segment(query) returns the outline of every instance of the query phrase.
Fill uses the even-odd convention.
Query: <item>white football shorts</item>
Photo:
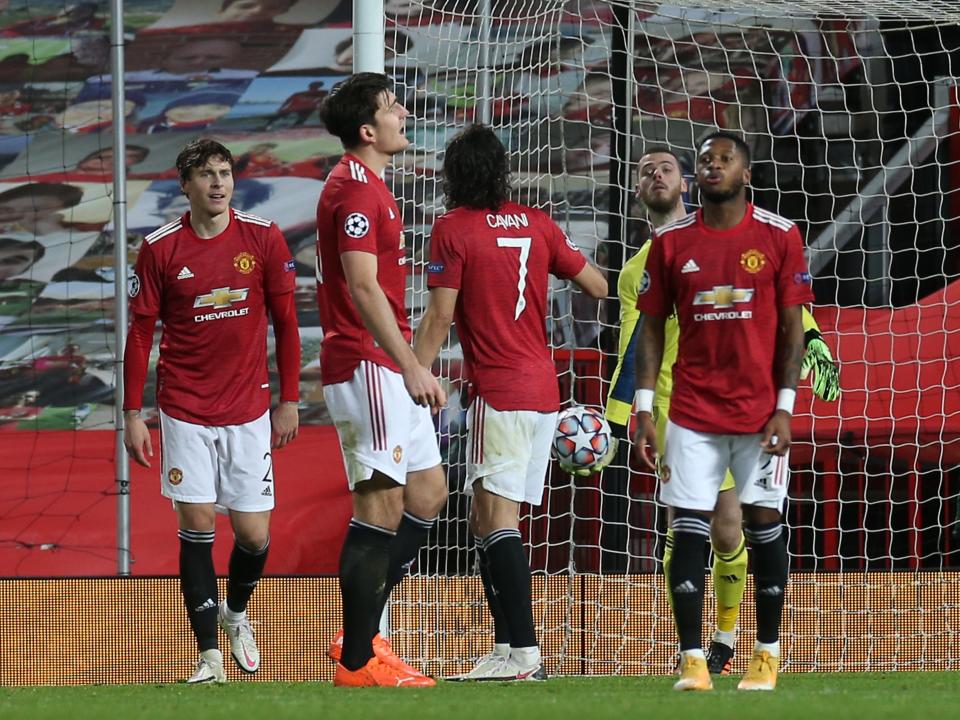
[[[350,380],[323,387],[324,399],[338,432],[350,490],[354,489],[358,483],[371,478],[375,469],[401,485],[406,485],[406,474],[438,466],[441,460],[430,409],[416,404],[410,396],[399,373],[369,361],[362,361]]]
[[[660,501],[671,507],[690,510],[712,511],[728,468],[734,479],[738,498],[741,504],[777,509],[782,512],[789,479],[789,455],[781,457],[763,452],[760,444],[761,434],[718,434],[697,432],[667,421],[664,457],[660,470]]]
[[[476,397],[470,407],[467,417],[468,436],[467,441],[468,464],[465,493],[472,496],[474,482],[481,477],[484,490],[518,503],[526,502],[534,506],[541,505],[546,474],[549,466],[551,445],[556,432],[557,412],[546,413],[520,410],[500,411],[490,406],[481,397]]]
[[[202,426],[173,418],[160,411],[161,464],[161,489],[163,495],[175,501],[189,503],[214,503],[230,510],[245,512],[267,511],[274,508],[274,487],[271,448],[271,426],[269,410],[254,421],[238,425],[216,426]]]

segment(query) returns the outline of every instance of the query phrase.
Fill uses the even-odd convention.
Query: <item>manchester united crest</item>
[[[236,270],[242,274],[250,274],[254,269],[256,265],[256,259],[251,253],[243,251],[234,258],[233,264]]]
[[[183,476],[182,470],[178,468],[174,467],[169,470],[168,475],[168,479],[171,485],[177,486],[182,482]]]
[[[765,257],[763,253],[755,249],[750,249],[742,254],[740,260],[741,266],[748,272],[754,274],[762,270],[766,263]]]

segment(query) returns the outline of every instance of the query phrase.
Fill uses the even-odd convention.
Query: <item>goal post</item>
[[[960,661],[956,593],[960,538],[960,348],[956,343],[960,302],[956,169],[960,160],[951,51],[958,45],[958,12],[935,2],[879,2],[862,9],[826,0],[777,3],[574,1],[454,2],[426,0],[401,13],[386,11],[386,33],[404,33],[407,50],[386,62],[412,114],[406,127],[414,143],[396,162],[391,179],[408,224],[414,259],[408,296],[416,323],[425,302],[429,228],[443,208],[439,174],[443,146],[466,122],[488,120],[509,149],[518,200],[546,209],[615,284],[619,268],[650,232],[633,194],[634,164],[646,147],[665,145],[677,152],[688,171],[698,139],[719,128],[741,134],[754,152],[752,199],[798,224],[808,246],[816,296],[814,314],[842,369],[840,402],[822,403],[801,383],[794,426],[793,475],[787,512],[792,578],[783,630],[787,670],[954,669]],[[623,466],[583,481],[551,468],[543,505],[523,508],[523,526],[535,579],[536,615],[548,666],[564,674],[670,672],[676,642],[659,572],[665,521],[653,478]],[[444,350],[439,364],[454,400],[439,421],[452,498],[412,576],[394,597],[391,622],[397,647],[440,675],[459,671],[490,648],[491,630],[477,576],[464,499],[463,412],[458,406],[462,358],[455,338]],[[593,304],[561,282],[552,288],[548,326],[565,401],[600,405],[616,358],[617,300]],[[737,664],[753,636],[752,590],[747,588]],[[704,627],[713,629],[710,589]]]

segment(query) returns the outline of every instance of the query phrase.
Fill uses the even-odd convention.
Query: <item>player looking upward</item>
[[[545,212],[510,201],[510,169],[506,150],[490,127],[475,124],[460,133],[447,146],[443,164],[443,184],[448,211],[435,222],[431,234],[428,272],[429,302],[416,336],[415,353],[425,369],[433,364],[455,318],[463,353],[466,376],[471,384],[471,402],[468,414],[468,465],[465,492],[474,497],[469,521],[477,542],[482,581],[495,625],[495,649],[460,680],[546,680],[534,627],[529,566],[519,533],[520,502],[540,505],[559,405],[556,371],[548,345],[545,325],[549,274],[572,281],[593,298],[606,297],[607,282]]]
[[[275,222],[231,209],[233,159],[228,149],[214,140],[202,139],[189,143],[176,159],[181,189],[191,204],[189,212],[145,237],[129,287],[132,321],[124,357],[124,443],[135,461],[149,468],[153,445],[140,411],[155,323],[160,318],[163,329],[157,370],[161,436],[161,491],[174,501],[179,523],[181,590],[201,657],[188,683],[226,682],[216,631],[218,620],[230,639],[231,654],[242,671],[256,673],[261,659],[245,608],[263,572],[269,545],[269,523],[275,497],[271,450],[281,448],[297,435],[300,346],[294,302],[294,261]],[[234,533],[226,601],[219,604],[212,554],[215,526],[215,504],[228,509]],[[280,403],[272,412],[267,363],[267,313],[273,321],[280,383]]]
[[[436,378],[418,362],[410,345],[411,333],[405,304],[406,260],[402,216],[382,177],[393,155],[409,146],[403,129],[407,112],[392,90],[392,82],[383,74],[358,73],[335,87],[320,110],[326,128],[340,139],[346,153],[325,181],[317,209],[318,234],[317,273],[319,311],[324,334],[320,356],[325,400],[338,432],[353,500],[353,513],[340,559],[339,577],[343,604],[343,634],[332,643],[329,654],[338,661],[333,684],[340,686],[432,686],[435,682],[402,661],[376,630],[389,594],[414,561],[447,497],[446,484],[430,410],[440,408],[447,399]]]
[[[709,690],[712,684],[701,645],[704,580],[702,561],[720,486],[729,467],[746,521],[746,536],[753,550],[757,619],[757,645],[740,689],[774,689],[779,659],[779,633],[789,562],[781,521],[787,474],[785,455],[790,445],[790,422],[803,353],[802,304],[813,300],[800,234],[792,222],[747,203],[745,188],[751,177],[749,148],[736,136],[716,132],[703,141],[698,152],[697,173],[703,209],[656,230],[636,305],[643,314],[637,345],[637,431],[634,437],[638,459],[653,470],[659,441],[653,415],[656,382],[662,366],[666,319],[676,312],[680,335],[660,476],[660,499],[672,510],[673,550],[667,568],[681,650],[681,677],[674,687],[679,690]]]
[[[748,559],[741,527],[742,516],[732,474],[727,470],[720,488],[710,525],[713,585],[716,596],[716,627],[707,655],[708,670],[715,674],[729,674],[734,654],[740,608],[745,588]],[[637,307],[638,293],[644,282],[646,264],[652,241],[647,240],[623,266],[618,283],[620,302],[620,330],[618,363],[612,378],[605,414],[618,435],[625,438],[635,389],[635,355],[640,313]],[[677,156],[665,148],[652,148],[641,157],[637,167],[638,174],[636,195],[646,210],[648,221],[653,228],[662,227],[688,216],[682,196],[688,190]],[[824,400],[835,400],[839,393],[838,371],[813,317],[804,307],[802,311],[806,348],[803,367],[815,372],[814,393]],[[663,359],[657,376],[652,416],[657,430],[657,453],[662,454],[672,387],[672,369],[677,357],[679,329],[675,313],[665,319]],[[673,550],[672,512],[668,507],[668,528],[663,562],[666,573]],[[672,601],[667,577],[668,599]]]

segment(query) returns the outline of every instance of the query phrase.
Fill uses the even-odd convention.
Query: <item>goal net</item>
[[[947,669],[960,663],[960,575],[955,574],[960,538],[960,307],[957,172],[960,149],[953,64],[960,11],[938,2],[879,2],[860,7],[838,2],[692,3],[428,0],[387,4],[386,34],[402,50],[387,61],[413,114],[407,124],[413,145],[397,162],[391,180],[412,233],[414,262],[409,296],[416,320],[426,300],[425,273],[430,224],[443,209],[439,174],[443,145],[466,123],[482,119],[494,127],[510,151],[518,200],[546,209],[617,287],[618,270],[650,232],[633,194],[633,163],[647,147],[669,145],[689,167],[697,140],[717,128],[740,133],[754,152],[752,198],[797,223],[805,237],[816,297],[814,314],[841,368],[842,397],[835,404],[816,400],[803,382],[794,419],[793,473],[786,516],[792,573],[783,628],[784,664],[790,670]],[[676,641],[660,573],[665,521],[654,478],[621,465],[584,480],[551,469],[542,506],[522,508],[522,525],[534,574],[535,615],[548,667],[559,673],[666,673],[672,669]],[[437,675],[461,671],[492,647],[492,630],[478,577],[462,487],[465,469],[460,350],[454,338],[439,361],[453,398],[439,421],[452,498],[413,574],[394,599],[390,621],[396,645]],[[552,287],[549,325],[564,401],[601,406],[616,358],[617,302],[594,303],[559,282]],[[752,588],[747,586],[736,667],[741,670],[753,641]],[[705,629],[713,629],[712,592],[708,584]]]

